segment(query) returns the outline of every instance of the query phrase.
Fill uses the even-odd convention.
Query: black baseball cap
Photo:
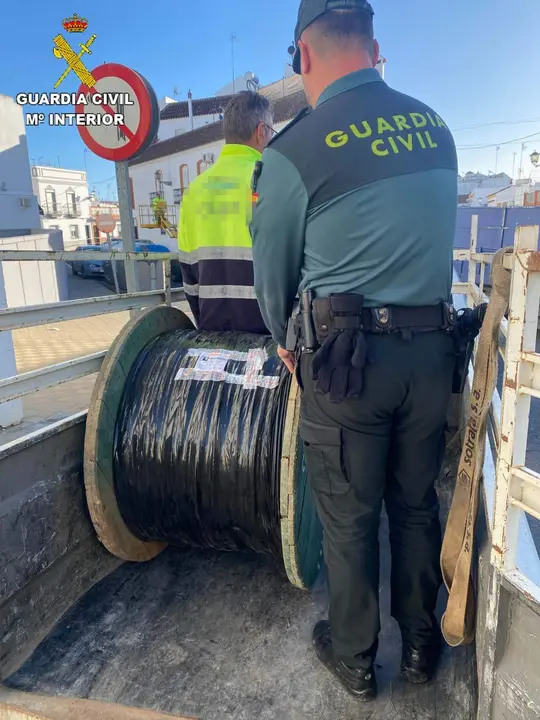
[[[296,74],[301,74],[300,57],[300,51],[298,47],[298,41],[306,28],[322,15],[332,10],[341,9],[354,9],[364,11],[373,19],[374,11],[368,0],[301,0],[295,32],[295,41],[293,61],[292,65],[293,69]]]

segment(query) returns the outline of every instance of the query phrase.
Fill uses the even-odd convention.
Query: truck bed
[[[372,720],[466,720],[474,718],[474,655],[469,648],[447,649],[436,680],[426,686],[411,686],[398,678],[400,647],[398,630],[389,615],[388,550],[384,542],[382,581],[382,634],[377,666],[380,694],[374,705],[358,705],[317,661],[311,648],[311,626],[326,613],[326,591],[322,576],[311,595],[291,588],[277,561],[261,556],[170,550],[146,565],[126,564],[95,586],[70,610],[22,668],[5,682],[8,687],[33,693],[95,699],[210,720],[319,720],[368,718]]]
[[[409,685],[398,677],[401,648],[398,628],[390,616],[389,579],[389,549],[385,516],[381,523],[381,611],[382,631],[377,666],[379,697],[373,704],[357,704],[317,660],[311,646],[312,626],[326,615],[326,589],[322,575],[311,594],[291,587],[280,562],[266,556],[169,549],[150,562],[121,564],[99,544],[88,516],[82,480],[82,445],[85,417],[81,417],[36,435],[0,452],[0,591],[0,670],[4,687],[0,689],[0,718],[2,702],[16,704],[45,718],[107,719],[145,717],[125,708],[95,710],[75,699],[58,712],[58,701],[42,700],[41,696],[88,699],[206,720],[476,720],[476,662],[474,646],[446,649],[436,679],[424,686]],[[459,443],[447,453],[438,489],[443,519],[447,514],[454,482]],[[441,590],[441,611],[445,598]]]

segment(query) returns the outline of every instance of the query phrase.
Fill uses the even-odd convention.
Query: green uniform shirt
[[[363,293],[367,307],[432,305],[451,299],[453,243],[457,210],[457,158],[453,137],[441,117],[425,104],[390,88],[374,69],[352,73],[327,87],[313,110],[302,114],[273,139],[263,154],[261,174],[256,187],[259,199],[254,212],[252,227],[256,295],[265,321],[277,343],[286,345],[286,326],[298,291],[309,287],[316,297],[337,293]]]

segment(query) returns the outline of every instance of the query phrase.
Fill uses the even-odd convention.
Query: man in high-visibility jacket
[[[273,119],[271,106],[267,98],[252,92],[241,92],[234,96],[225,110],[223,124],[226,143],[216,163],[193,181],[182,199],[178,236],[181,266],[185,293],[198,328],[204,330],[240,331],[267,334],[267,329],[261,315],[255,294],[250,229],[253,203],[251,180],[255,165],[262,158],[262,151],[274,133],[272,126]]]
[[[155,222],[159,224],[161,219],[165,217],[167,208],[167,204],[166,201],[158,196],[155,196],[152,202]]]

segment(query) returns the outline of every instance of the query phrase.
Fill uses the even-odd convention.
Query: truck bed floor
[[[305,593],[290,586],[279,564],[269,557],[170,549],[148,564],[126,564],[96,586],[70,610],[22,668],[4,684],[28,692],[101,700],[209,720],[474,720],[476,704],[475,656],[473,648],[446,649],[436,679],[426,686],[409,685],[398,677],[401,647],[398,629],[389,614],[389,551],[384,520],[381,529],[381,641],[377,664],[379,697],[373,704],[359,705],[318,662],[311,647],[311,626],[326,613],[326,592],[323,578],[312,593]]]

